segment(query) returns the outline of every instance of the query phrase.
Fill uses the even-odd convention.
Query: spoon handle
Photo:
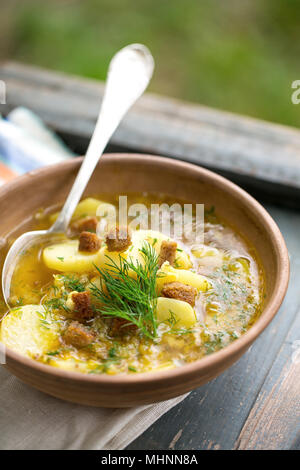
[[[151,78],[154,67],[154,60],[149,50],[144,46],[140,44],[133,44],[124,48],[117,52],[110,62],[104,96],[95,129],[90,142],[86,155],[70,192],[58,218],[51,228],[49,232],[65,232],[68,226],[74,211],[101,156],[109,140],[127,111],[145,90]]]

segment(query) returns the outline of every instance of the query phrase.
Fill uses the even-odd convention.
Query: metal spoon
[[[6,257],[2,273],[2,288],[5,301],[9,307],[10,286],[12,278],[20,253],[30,246],[41,243],[55,234],[65,233],[69,224],[74,211],[101,156],[109,140],[127,111],[145,90],[152,76],[154,68],[154,60],[149,50],[141,44],[132,44],[122,49],[112,58],[109,67],[105,91],[96,126],[85,157],[72,188],[58,218],[50,229],[26,232],[13,243]]]

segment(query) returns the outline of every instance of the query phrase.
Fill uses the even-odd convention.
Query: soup
[[[176,238],[174,227],[177,221],[173,214],[169,219],[169,228],[174,232],[166,234],[162,228],[167,212],[160,211],[158,230],[144,228],[142,218],[134,226],[132,217],[124,224],[112,223],[113,216],[119,216],[118,196],[107,198],[108,195],[82,200],[75,211],[67,234],[50,240],[42,246],[33,246],[21,254],[12,280],[9,313],[2,303],[0,339],[8,347],[41,363],[67,370],[93,374],[132,374],[174,368],[199,359],[228,345],[246,332],[260,315],[264,294],[264,275],[254,249],[210,207],[205,211],[202,223],[203,236],[201,243],[185,231],[180,239]],[[128,205],[137,203],[150,210],[153,204],[170,206],[176,203],[183,207],[186,201],[174,201],[165,195],[134,194],[128,197]],[[49,228],[58,214],[46,210],[34,215],[34,229]],[[191,212],[190,227],[197,226],[197,213]]]

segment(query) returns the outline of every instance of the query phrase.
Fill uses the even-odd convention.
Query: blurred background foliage
[[[142,42],[150,48],[156,60],[156,71],[151,86],[151,91],[219,108],[289,125],[300,126],[300,107],[291,103],[291,83],[300,77],[300,0],[50,0],[0,0],[0,60],[16,60],[93,78],[104,79],[110,58],[120,48],[132,42]]]

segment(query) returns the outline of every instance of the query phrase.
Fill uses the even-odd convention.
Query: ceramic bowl
[[[210,171],[188,163],[156,156],[132,154],[109,154],[102,157],[91,179],[84,196],[105,193],[125,194],[129,192],[142,192],[163,193],[193,202],[215,206],[217,212],[255,247],[264,268],[266,277],[266,296],[261,316],[248,332],[225,348],[197,361],[174,369],[156,372],[115,376],[101,375],[88,375],[60,370],[24,357],[13,351],[7,350],[6,367],[13,374],[29,385],[56,397],[81,404],[106,407],[128,407],[166,400],[185,393],[213,379],[239,359],[270,322],[278,310],[286,293],[289,276],[289,262],[287,250],[284,240],[275,222],[260,204],[243,190],[226,179]],[[29,220],[39,209],[62,203],[68,193],[80,166],[82,159],[78,158],[32,172],[16,179],[0,188],[1,225],[0,236],[4,238],[25,220]]]

